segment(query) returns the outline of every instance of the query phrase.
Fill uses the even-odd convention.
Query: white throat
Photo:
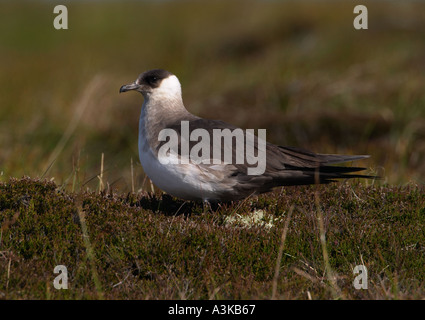
[[[170,106],[175,107],[178,105],[183,105],[182,98],[182,94],[181,87],[180,83],[178,79],[175,75],[172,75],[167,78],[163,79],[159,87],[155,88],[149,93],[145,96],[146,104],[152,103],[156,104],[158,103],[164,106]]]

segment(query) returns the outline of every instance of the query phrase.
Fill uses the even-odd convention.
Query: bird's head
[[[181,86],[179,81],[177,77],[171,73],[165,70],[159,69],[155,69],[153,70],[147,71],[139,75],[139,77],[132,83],[124,85],[120,88],[120,93],[123,92],[134,90],[142,93],[145,98],[150,98],[152,97],[164,99],[171,98],[175,98],[179,97],[181,100]]]

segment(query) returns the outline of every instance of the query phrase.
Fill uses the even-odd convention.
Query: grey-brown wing
[[[343,178],[372,178],[372,176],[353,174],[349,174],[365,169],[360,167],[333,166],[332,164],[348,162],[367,158],[367,155],[342,155],[320,154],[299,148],[274,145],[267,142],[265,153],[266,167],[264,173],[260,175],[248,175],[247,168],[255,166],[246,162],[236,163],[237,150],[236,145],[237,138],[221,141],[221,161],[225,160],[225,151],[231,152],[232,165],[222,167],[227,171],[227,178],[238,181],[235,187],[235,192],[244,196],[255,190],[259,193],[268,191],[277,186],[310,184],[319,183],[328,183]],[[218,143],[213,137],[217,130],[226,130],[231,133],[241,129],[219,120],[197,118],[187,120],[189,135],[196,129],[203,129],[210,138],[208,142],[210,164],[199,164],[206,167],[212,165],[214,157],[214,143]],[[182,124],[180,121],[166,126],[176,131],[179,137],[178,145],[175,150],[181,157],[182,131]],[[202,142],[200,138],[183,142],[188,145],[190,151],[196,145]],[[253,145],[254,152],[259,156],[258,138],[254,137]],[[244,144],[249,141],[243,129]]]

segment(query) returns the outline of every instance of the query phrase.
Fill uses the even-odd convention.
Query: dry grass
[[[352,26],[353,8],[349,3],[271,2],[253,2],[248,5],[237,2],[217,2],[207,4],[194,2],[153,4],[145,3],[69,3],[70,27],[68,31],[57,31],[50,25],[53,17],[50,6],[44,3],[2,3],[2,11],[6,13],[0,24],[0,36],[3,40],[0,58],[4,61],[0,81],[3,92],[0,97],[1,179],[25,175],[53,177],[62,186],[67,180],[69,187],[96,189],[100,155],[104,152],[104,180],[124,191],[131,191],[133,176],[136,190],[145,188],[143,172],[136,160],[131,174],[130,159],[137,160],[137,125],[142,99],[139,95],[118,95],[118,87],[134,80],[141,71],[156,67],[166,68],[178,75],[182,83],[185,103],[190,111],[204,117],[221,119],[244,128],[266,128],[269,141],[279,144],[301,146],[318,152],[371,154],[373,159],[365,164],[384,173],[386,182],[394,184],[412,182],[423,184],[425,170],[424,79],[425,29],[423,4],[415,2],[365,3],[369,9],[369,31],[355,31]]]
[[[287,188],[243,202],[224,205],[215,210],[205,213],[202,204],[186,202],[164,195],[100,192],[65,193],[52,182],[25,179],[13,179],[0,185],[1,238],[0,245],[0,296],[6,299],[283,299],[416,299],[424,297],[425,265],[424,255],[425,199],[423,188],[415,186],[401,187],[383,187],[341,184],[317,187],[299,187]],[[261,210],[275,222],[270,226],[256,222],[252,225],[228,223],[227,218],[237,212],[248,219],[254,210]],[[59,264],[67,266],[69,275],[69,290],[53,289],[54,267]],[[368,268],[368,290],[356,290],[353,285],[353,268],[362,263]],[[320,199],[319,204],[314,200],[317,195]]]

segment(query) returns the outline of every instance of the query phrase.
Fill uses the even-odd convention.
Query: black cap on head
[[[154,69],[145,72],[139,75],[138,79],[135,81],[140,85],[146,85],[151,87],[154,88],[158,87],[163,79],[168,78],[168,77],[173,74],[163,69]]]

